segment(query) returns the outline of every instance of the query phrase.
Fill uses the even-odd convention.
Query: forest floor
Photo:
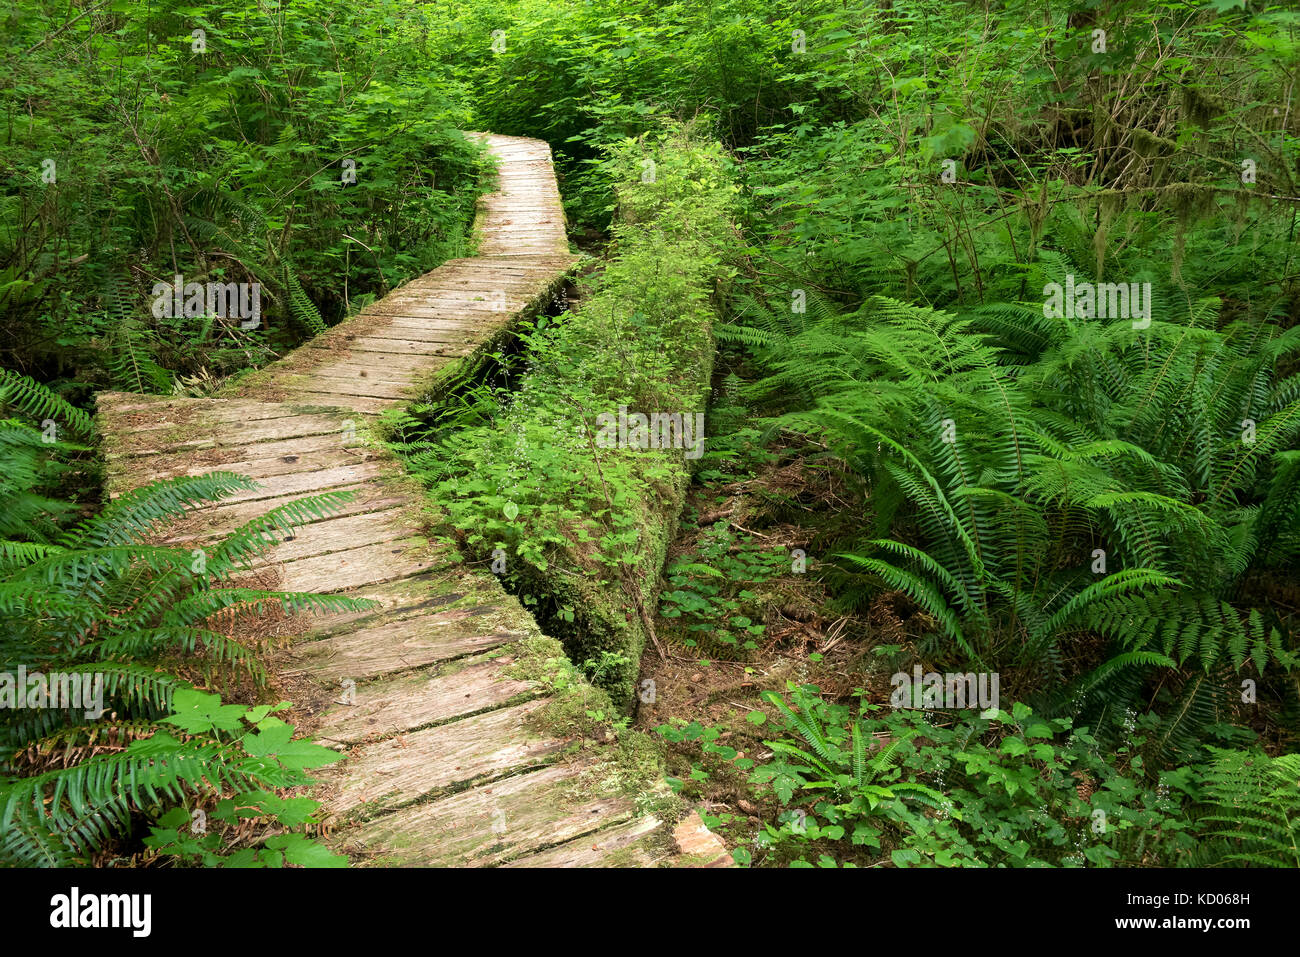
[[[845,499],[836,474],[809,462],[806,449],[789,448],[777,440],[734,472],[695,481],[666,565],[671,580],[674,562],[708,562],[727,570],[729,562],[718,554],[723,548],[729,558],[765,555],[777,566],[803,551],[806,565],[801,574],[784,567],[774,576],[730,574],[718,600],[735,599],[742,611],[764,626],[752,648],[725,647],[684,626],[681,616],[666,617],[661,604],[655,623],[668,656],[648,648],[642,660],[641,686],[653,681],[654,700],[639,702],[633,726],[649,734],[666,725],[680,727],[696,724],[721,731],[714,741],[758,761],[772,756],[763,740],[771,735],[756,719],[772,712],[762,697],[764,692],[785,693],[788,683],[817,685],[829,700],[856,701],[865,690],[867,700],[883,704],[889,700],[893,656],[926,628],[926,617],[901,592],[883,591],[865,609],[843,608],[835,602],[832,586],[817,571],[817,553],[844,521]],[[764,822],[775,820],[781,809],[769,789],[761,797],[735,765],[688,742],[668,745],[666,762],[682,797],[703,808],[705,821],[732,847],[749,844]]]

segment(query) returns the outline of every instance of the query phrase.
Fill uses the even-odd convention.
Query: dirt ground
[[[724,519],[746,548],[806,551],[807,573],[782,575],[753,588],[758,596],[746,613],[766,626],[754,649],[727,656],[707,657],[686,644],[681,619],[656,616],[656,628],[668,657],[649,647],[643,657],[639,688],[653,680],[653,702],[643,692],[633,725],[649,734],[662,725],[698,723],[723,729],[717,741],[757,761],[772,756],[763,742],[770,734],[770,725],[753,723],[749,713],[760,710],[770,719],[776,712],[761,699],[763,691],[785,691],[788,682],[817,685],[828,698],[856,700],[863,689],[871,703],[888,703],[891,669],[870,649],[882,644],[905,645],[921,623],[907,598],[897,593],[882,594],[863,613],[835,610],[829,590],[816,573],[817,530],[809,524],[772,521],[771,501],[804,503],[811,509],[834,512],[839,498],[831,478],[793,462],[761,469],[750,479],[725,485],[694,485],[678,536],[667,559],[695,555],[700,539],[715,522]],[[698,743],[668,745],[669,774],[684,781],[682,794],[730,823],[718,829],[729,845],[744,843],[763,820],[770,820],[779,809],[773,800],[770,807],[747,784],[746,775],[723,760],[702,760]]]

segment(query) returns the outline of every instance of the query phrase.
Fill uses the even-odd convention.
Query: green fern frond
[[[54,393],[47,387],[9,369],[0,369],[0,406],[9,406],[19,410],[37,420],[52,419],[65,423],[75,434],[88,438],[94,435],[93,421],[88,414]]]

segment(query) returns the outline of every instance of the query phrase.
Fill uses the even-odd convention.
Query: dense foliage
[[[451,86],[429,81],[424,68],[439,59],[437,41],[410,29],[411,9],[401,2],[355,4],[317,0],[288,6],[250,2],[138,4],[117,0],[80,9],[67,3],[28,0],[8,6],[0,52],[9,67],[0,83],[4,119],[0,187],[0,360],[79,394],[86,384],[136,391],[170,392],[176,384],[196,388],[258,364],[404,281],[461,252],[479,181],[478,150],[456,131],[469,118]],[[263,311],[256,327],[202,310],[161,317],[153,310],[154,286],[179,274],[186,282],[258,283]]]
[[[624,411],[703,417],[713,352],[710,301],[711,281],[723,271],[719,251],[731,231],[727,214],[735,196],[727,161],[716,144],[694,143],[682,132],[666,131],[622,143],[608,158],[621,213],[603,270],[582,290],[580,309],[538,319],[520,337],[519,354],[499,357],[501,365],[518,376],[517,388],[479,386],[458,403],[415,408],[394,418],[395,446],[447,510],[447,523],[469,560],[493,566],[552,630],[565,637],[573,659],[602,668],[602,682],[620,705],[630,704],[641,651],[649,639],[653,598],[671,530],[663,515],[676,515],[687,478],[683,450],[606,445],[599,423]]]
[[[742,1],[707,5],[519,4],[509,14],[466,3],[466,15],[505,31],[504,50],[464,46],[483,112],[502,130],[544,129],[567,156],[575,215],[597,227],[613,214],[601,149],[656,124],[658,115],[703,116],[736,153],[747,198],[746,243],[730,243],[732,323],[717,334],[746,352],[751,385],[739,391],[745,439],[711,430],[711,448],[744,459],[770,435],[836,464],[852,504],[815,541],[839,609],[866,609],[883,594],[903,594],[920,617],[913,655],[928,666],[1001,672],[1006,690],[1059,729],[1076,727],[1101,749],[1126,748],[1136,760],[1112,765],[1149,789],[1169,770],[1247,785],[1225,771],[1241,746],[1293,749],[1296,718],[1297,429],[1295,227],[1299,141],[1292,102],[1297,14],[1269,5],[1118,2],[1049,9],[1038,3],[901,2],[864,8]],[[740,558],[733,550],[685,555],[670,568],[663,613],[684,622],[686,641],[723,657],[754,642],[753,591],[786,556]],[[1255,851],[1205,841],[1152,841],[1082,855],[1091,863],[1226,861]],[[962,856],[953,836],[894,863],[992,863],[989,848]],[[1222,792],[1187,794],[1186,814],[1208,820]],[[1065,307],[1064,289],[1122,283],[1127,302],[1105,288]],[[928,756],[958,747],[934,730],[922,737]],[[1298,800],[1283,787],[1283,821],[1294,820]],[[999,730],[986,724],[967,732],[995,745]],[[1130,822],[1143,802],[1128,793]],[[749,476],[719,459],[731,479]]]

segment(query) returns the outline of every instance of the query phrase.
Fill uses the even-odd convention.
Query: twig
[[[24,52],[23,56],[29,55],[41,47],[50,40],[56,37],[87,16],[105,5],[109,0],[101,0],[101,2],[89,8],[61,27],[46,35],[35,44]]]

